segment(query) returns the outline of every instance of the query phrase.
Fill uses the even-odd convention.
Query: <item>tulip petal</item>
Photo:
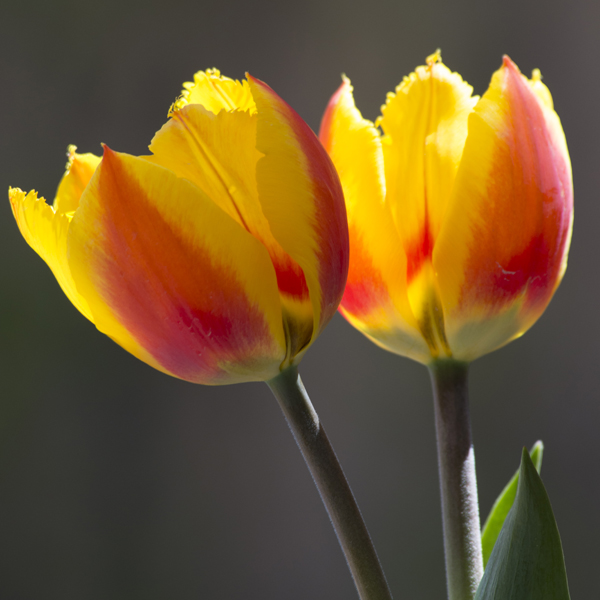
[[[53,203],[53,207],[57,213],[72,213],[78,208],[81,196],[96,169],[101,161],[100,157],[90,153],[80,154],[76,153],[76,146],[70,145],[68,148],[68,155],[69,160],[67,164],[66,171],[58,187],[57,193]]]
[[[27,194],[17,188],[9,188],[9,197],[14,215],[20,230],[26,241],[49,266],[66,296],[85,317],[93,322],[93,317],[87,302],[78,291],[72,276],[67,259],[67,237],[73,214],[78,206],[80,197],[101,159],[93,154],[75,154],[75,146],[70,146],[68,152],[69,160],[65,174],[62,179],[52,206],[48,205],[43,197],[38,197],[36,192],[32,191]]]
[[[208,111],[199,105],[189,105],[172,113],[172,117],[155,136],[150,146],[153,156],[145,157],[150,161],[165,167],[180,177],[188,179],[197,186],[226,213],[266,246],[275,268],[284,312],[283,318],[288,340],[288,353],[291,359],[310,341],[313,330],[313,310],[302,268],[291,258],[274,237],[259,200],[256,178],[256,165],[262,154],[256,150],[257,115],[241,111],[222,111],[217,114]]]
[[[255,148],[256,141],[256,116],[240,111],[213,113],[197,103],[173,112],[168,122],[156,133],[149,147],[153,155],[145,158],[170,170],[180,177],[188,179],[197,186],[225,212],[250,232],[264,236],[269,230],[268,224],[262,213],[258,197],[255,174],[256,164],[261,155]]]
[[[372,122],[364,119],[354,104],[351,82],[346,78],[330,100],[321,124],[320,138],[338,171],[346,200],[352,258],[346,287],[340,309],[349,322],[378,344],[389,350],[420,360],[425,360],[430,356],[414,317],[407,296],[406,257],[388,205],[385,201],[386,187],[380,137]]]
[[[489,88],[469,118],[469,131],[452,198],[434,251],[434,265],[438,276],[447,322],[460,324],[447,332],[454,356],[467,360],[490,351],[524,333],[543,312],[559,282],[565,267],[572,220],[572,185],[569,159],[562,129],[540,82],[528,82],[509,59],[505,58],[503,67],[494,74]]]
[[[69,261],[79,291],[88,300],[97,327],[139,358],[162,371],[192,382],[214,384],[268,379],[276,375],[285,356],[285,341],[281,318],[281,309],[274,270],[265,247],[227,215],[193,184],[146,160],[113,152],[106,147],[103,161],[83,196],[69,233]]]
[[[573,189],[570,159],[565,136],[560,119],[554,110],[552,97],[548,88],[543,84],[539,69],[533,69],[532,80],[526,80],[540,101],[540,107],[543,113],[549,137],[552,143],[554,155],[559,157],[556,167],[560,173],[560,177],[567,191],[565,205],[567,213],[566,218],[566,240],[564,244],[564,255],[556,286],[560,283],[567,267],[568,251],[571,242],[573,219]]]
[[[184,89],[180,97],[173,105],[171,112],[178,110],[190,104],[200,104],[207,110],[216,114],[222,110],[228,111],[238,109],[255,113],[256,107],[247,81],[240,82],[221,75],[218,69],[209,69],[205,71],[198,71],[194,76],[194,81],[184,83]]]
[[[436,238],[440,229],[460,161],[467,132],[467,118],[477,101],[477,97],[471,97],[472,89],[457,73],[453,73],[441,63],[439,52],[426,59],[429,65],[419,67],[396,88],[395,94],[388,94],[388,100],[382,108],[382,116],[378,121],[385,134],[382,141],[387,187],[387,201],[404,245],[407,258],[407,274],[409,283],[418,275],[421,268],[430,261]]]
[[[249,76],[251,90],[258,109],[257,138],[257,149],[265,155],[257,163],[257,182],[260,202],[274,237],[303,270],[313,306],[314,326],[311,337],[313,341],[336,311],[342,296],[348,270],[348,238],[347,221],[342,189],[336,171],[327,154],[312,131],[290,106],[285,103],[268,85]]]

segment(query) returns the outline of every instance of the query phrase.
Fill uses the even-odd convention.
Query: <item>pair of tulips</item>
[[[69,149],[69,162],[52,207],[34,192],[9,191],[13,212],[24,238],[48,264],[71,302],[102,331],[131,353],[157,369],[194,383],[219,384],[270,379],[299,360],[339,307],[349,322],[382,347],[426,364],[445,358],[468,362],[520,336],[539,318],[564,274],[572,224],[572,182],[565,138],[549,92],[536,70],[529,81],[507,57],[481,99],[434,55],[390,93],[375,124],[363,118],[354,103],[351,84],[346,78],[327,106],[318,140],[297,113],[267,85],[250,76],[240,84],[213,70],[197,73],[169,112],[169,119],[152,141],[149,156],[136,157],[104,148],[103,158]]]
[[[564,274],[572,226],[572,181],[566,142],[549,93],[537,70],[528,81],[507,57],[482,98],[472,96],[472,88],[444,66],[437,52],[390,93],[375,124],[363,118],[354,103],[351,84],[346,78],[327,106],[318,139],[301,118],[269,86],[250,76],[240,84],[214,70],[198,73],[169,111],[169,119],[152,141],[149,156],[136,157],[104,148],[103,158],[69,149],[69,162],[52,207],[34,192],[8,191],[14,214],[24,238],[49,265],[68,298],[97,328],[137,357],[161,371],[195,383],[216,384],[266,380],[279,400],[328,510],[362,600],[388,600],[392,597],[353,496],[296,372],[299,361],[339,307],[348,321],[380,346],[430,366],[434,379],[448,585],[451,600],[496,598],[489,590],[501,580],[493,572],[478,593],[483,570],[475,473],[467,410],[466,364],[522,335],[542,314]],[[512,586],[516,577],[510,568],[506,580]]]

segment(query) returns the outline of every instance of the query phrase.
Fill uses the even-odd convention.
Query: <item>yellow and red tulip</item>
[[[348,238],[346,214],[339,179],[326,152],[303,120],[267,85],[251,76],[240,84],[213,70],[198,73],[169,112],[169,119],[152,141],[150,156],[136,157],[104,148],[103,158],[70,150],[69,162],[52,207],[34,192],[8,191],[14,214],[24,238],[49,265],[68,298],[97,328],[137,357],[161,371],[192,382],[214,384],[271,379],[288,366],[297,363],[337,309],[344,288],[348,266]]]
[[[329,103],[321,125],[320,137],[338,170],[346,198],[350,236],[351,259],[347,285],[340,309],[347,320],[380,346],[426,364],[438,359],[472,360],[522,335],[542,314],[564,274],[571,234],[573,197],[570,162],[564,134],[550,94],[537,69],[529,81],[507,56],[481,99],[472,96],[472,88],[442,63],[437,52],[389,94],[381,116],[374,124],[363,118],[355,106],[350,81],[346,78]]]

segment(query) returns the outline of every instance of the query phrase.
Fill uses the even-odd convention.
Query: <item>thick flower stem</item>
[[[442,507],[446,571],[449,600],[473,600],[483,573],[483,566],[474,453],[471,437],[467,387],[468,364],[449,360],[440,360],[429,365],[434,392],[435,414]]]
[[[383,572],[370,537],[348,483],[295,367],[290,367],[271,380],[267,382],[278,401],[322,498],[345,556],[361,600],[391,600],[391,595]]]

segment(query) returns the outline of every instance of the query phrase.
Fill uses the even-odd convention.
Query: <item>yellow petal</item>
[[[303,270],[310,295],[314,319],[311,341],[317,336],[336,311],[342,296],[348,269],[348,233],[346,212],[339,178],[330,159],[314,134],[297,113],[268,86],[255,78],[249,77],[252,93],[258,109],[257,138],[257,149],[265,155],[257,163],[257,183],[261,205],[275,238]]]
[[[70,145],[68,148],[68,162],[66,167],[66,171],[58,187],[57,193],[53,203],[53,207],[57,213],[72,213],[77,209],[81,196],[93,174],[101,160],[101,158],[91,153],[81,154],[76,153],[76,146]]]
[[[263,245],[228,216],[194,185],[149,161],[105,149],[103,161],[85,192],[69,233],[69,260],[79,290],[89,302],[97,327],[139,358],[163,371],[192,382],[214,384],[267,379],[278,373],[286,351],[276,276],[268,254]]]
[[[428,65],[419,67],[396,88],[395,94],[389,94],[378,123],[385,133],[382,141],[387,189],[386,199],[403,242],[408,261],[407,267],[409,281],[417,275],[422,265],[430,260],[432,249],[439,231],[460,161],[467,133],[467,119],[478,98],[471,96],[472,88],[440,62],[438,54],[430,57]]]
[[[69,299],[86,318],[93,321],[92,313],[84,297],[78,292],[70,270],[67,258],[67,237],[73,213],[77,209],[80,197],[101,158],[90,154],[75,154],[75,146],[69,146],[69,161],[66,172],[61,181],[53,206],[48,205],[43,197],[38,198],[37,193],[31,190],[27,195],[18,188],[9,188],[9,197],[14,216],[21,232],[27,242],[49,266],[62,289]]]
[[[234,220],[258,237],[273,238],[259,203],[255,171],[257,162],[261,155],[256,149],[256,115],[239,111],[214,113],[195,103],[175,112],[172,117],[155,135],[149,147],[153,155],[145,158],[170,170],[178,176],[188,179],[198,187]]]
[[[190,104],[200,104],[207,110],[216,114],[223,109],[227,111],[237,109],[245,111],[255,112],[256,108],[247,81],[240,82],[221,75],[218,69],[210,69],[197,72],[194,76],[194,81],[184,83],[184,89],[180,97],[173,105],[171,113],[176,111]]]
[[[406,255],[385,199],[386,187],[380,138],[373,124],[363,118],[355,106],[350,81],[344,77],[344,82],[330,101],[321,125],[320,138],[338,170],[345,196],[349,226],[351,259],[347,283],[340,311],[351,323],[371,339],[388,350],[420,360],[429,356],[408,301],[406,277]]]

